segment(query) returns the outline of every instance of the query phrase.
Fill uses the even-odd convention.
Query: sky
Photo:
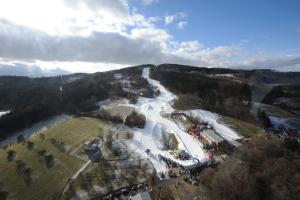
[[[0,0],[0,75],[47,76],[78,72],[84,72],[88,73],[111,70],[134,65],[147,64],[175,63],[203,67],[216,67],[250,69],[260,69],[264,68],[282,71],[300,71],[300,0],[294,0],[25,0]]]

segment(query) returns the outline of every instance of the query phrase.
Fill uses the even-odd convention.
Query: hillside
[[[147,83],[141,76],[142,68],[138,66],[134,67],[115,71],[91,74],[77,74],[58,77],[38,78],[18,77],[8,76],[0,77],[0,93],[3,98],[0,99],[0,110],[11,110],[9,114],[5,115],[0,118],[0,140],[16,131],[20,130],[42,120],[62,113],[73,114],[77,115],[84,112],[88,112],[97,109],[96,103],[107,98],[122,97],[128,98],[134,103],[141,91],[143,94],[151,96],[152,92]],[[122,77],[118,77],[118,74],[122,74]]]
[[[254,193],[256,199],[270,198],[282,195],[273,188],[283,187],[279,183],[289,178],[296,168],[292,168],[287,174],[270,176],[264,171],[260,173],[265,165],[269,168],[274,163],[292,159],[291,165],[298,165],[298,135],[287,135],[298,129],[291,129],[300,119],[283,106],[278,107],[274,100],[281,98],[295,98],[297,87],[290,85],[280,86],[280,92],[271,91],[266,97],[264,103],[253,101],[253,77],[258,71],[249,71],[225,69],[212,69],[166,64],[158,66],[149,65],[139,66],[108,72],[89,74],[77,74],[59,77],[37,78],[15,77],[0,77],[1,83],[0,89],[8,95],[0,101],[2,111],[6,110],[0,118],[0,131],[2,139],[16,137],[6,145],[2,145],[0,163],[3,167],[0,178],[0,198],[5,199],[54,199],[107,199],[133,196],[153,189],[150,195],[154,198],[177,199],[206,199],[210,197],[214,199],[236,199],[241,197],[241,192]],[[235,191],[226,187],[245,185],[251,173],[251,187]],[[284,193],[290,192],[289,200],[294,198],[297,187],[284,186]],[[250,189],[261,186],[266,187],[273,194],[269,196],[262,191]],[[55,187],[48,188],[47,180],[51,178],[56,182]],[[278,164],[272,173],[282,170],[285,164]],[[247,177],[236,182],[235,176]],[[259,84],[268,85],[269,83],[259,82]],[[229,184],[222,185],[222,180]],[[272,182],[272,187],[265,185]],[[15,79],[16,85],[11,84]]]

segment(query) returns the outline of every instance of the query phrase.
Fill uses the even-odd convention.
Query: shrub
[[[19,135],[17,138],[17,143],[21,143],[25,142],[25,137],[23,135]]]
[[[33,142],[29,141],[27,143],[27,149],[29,150],[33,150],[35,145]]]
[[[41,150],[40,150],[37,152],[40,157],[42,157],[48,152],[44,149],[43,149]]]
[[[130,126],[128,127],[133,127],[144,128],[146,121],[146,119],[144,115],[136,112],[135,111],[130,114],[130,115],[126,117],[125,121],[125,125]]]
[[[54,166],[55,162],[54,156],[51,154],[49,154],[44,157],[46,162],[46,166],[49,168],[52,168]]]
[[[7,159],[9,162],[13,160],[14,160],[15,156],[16,158],[16,152],[14,150],[11,150],[7,151]]]

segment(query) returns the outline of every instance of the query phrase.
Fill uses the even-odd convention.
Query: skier
[[[146,149],[146,151],[145,151],[147,154],[148,157],[151,152],[150,149]]]

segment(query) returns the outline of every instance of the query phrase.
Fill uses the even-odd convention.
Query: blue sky
[[[267,68],[283,71],[300,71],[300,1],[296,0],[112,0],[53,0],[49,1],[31,0],[22,1],[16,0],[0,0],[0,75],[9,74],[35,74],[50,75],[72,72],[93,72],[110,70],[135,65],[149,63],[153,64],[172,63],[191,65],[202,67],[215,67],[253,69]]]
[[[187,14],[188,25],[183,30],[179,30],[174,26],[167,27],[170,32],[179,40],[200,40],[205,46],[212,47],[217,45],[236,44],[243,40],[248,41],[247,46],[250,50],[255,50],[259,49],[264,50],[270,53],[300,53],[300,22],[300,1],[294,0],[253,0],[249,1],[241,0],[161,0],[146,7],[140,2],[137,7],[147,16],[160,16],[171,15],[178,12],[183,12]],[[163,20],[160,25],[161,27],[165,26]]]

